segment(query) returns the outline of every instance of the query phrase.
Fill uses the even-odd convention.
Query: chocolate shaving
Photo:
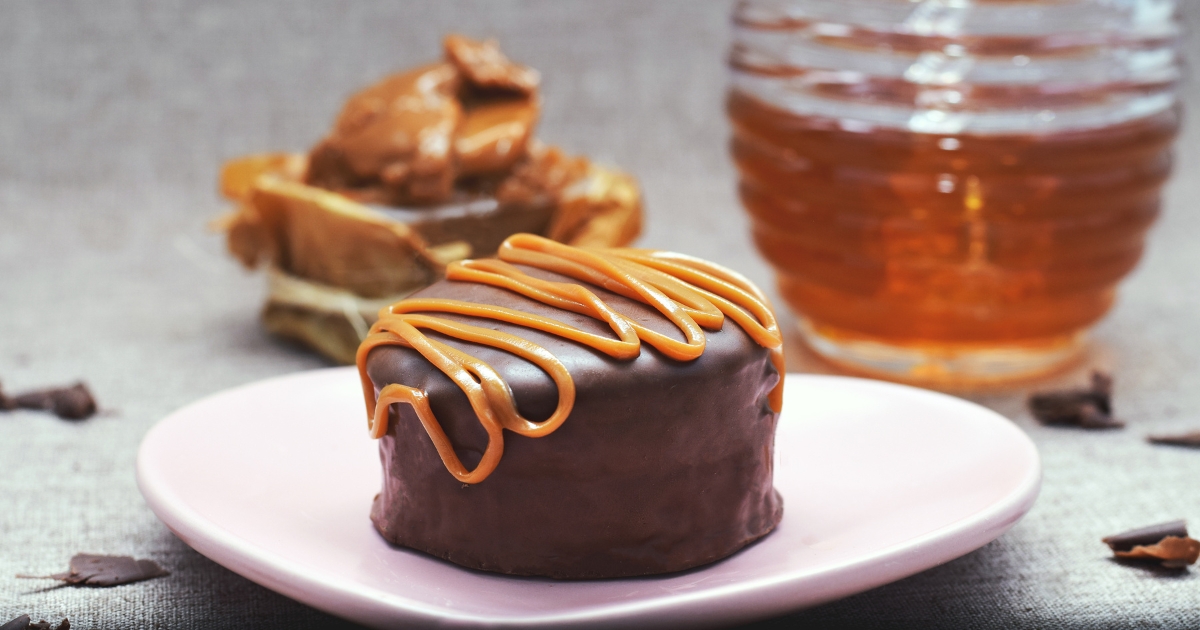
[[[1200,431],[1191,431],[1193,432],[1171,435],[1151,435],[1146,438],[1150,443],[1169,445],[1200,448]]]
[[[27,392],[8,397],[0,389],[0,410],[24,409],[49,411],[61,418],[71,420],[79,420],[88,418],[96,413],[97,407],[94,397],[84,383],[78,382],[70,386],[61,388],[51,388]]]
[[[1116,558],[1127,560],[1150,560],[1159,561],[1163,567],[1177,569],[1193,564],[1200,558],[1200,541],[1188,537],[1185,520],[1176,520],[1136,529],[1101,539],[1113,550]]]
[[[1111,397],[1112,387],[1112,376],[1097,371],[1091,374],[1091,387],[1087,389],[1064,390],[1033,393],[1028,400],[1028,406],[1034,417],[1044,424],[1053,425],[1073,425],[1091,429],[1118,428],[1125,426],[1123,422],[1112,417]]]
[[[69,560],[70,571],[42,577],[63,581],[67,585],[107,587],[132,583],[168,575],[169,573],[152,560],[144,559],[136,560],[129,556],[114,556],[87,554],[77,554]]]
[[[0,630],[70,630],[70,625],[69,620],[65,618],[57,625],[43,620],[31,623],[31,618],[27,615],[22,615],[0,626]]]

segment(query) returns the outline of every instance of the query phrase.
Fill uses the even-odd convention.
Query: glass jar
[[[1171,146],[1181,119],[1176,90],[1181,74],[1177,45],[1180,32],[1174,0],[743,0],[735,10],[728,113],[733,127],[732,151],[757,247],[776,271],[781,295],[798,316],[804,341],[828,360],[862,371],[929,383],[966,384],[1025,378],[1055,369],[1079,354],[1088,329],[1110,309],[1118,282],[1135,267],[1159,207],[1160,190],[1171,169]]]

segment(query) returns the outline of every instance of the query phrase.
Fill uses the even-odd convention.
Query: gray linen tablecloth
[[[636,173],[644,186],[649,220],[642,244],[705,255],[771,285],[769,272],[753,251],[735,193],[723,111],[728,3],[460,3],[310,2],[24,2],[0,1],[0,380],[9,391],[83,378],[93,386],[105,413],[80,424],[29,411],[0,415],[0,623],[21,613],[56,620],[67,615],[78,628],[332,628],[343,623],[249,582],[197,554],[173,536],[149,511],[136,488],[133,464],[141,436],[167,413],[204,395],[269,376],[324,366],[321,360],[262,333],[255,318],[263,296],[263,278],[240,270],[205,224],[224,208],[213,187],[221,161],[248,152],[307,148],[326,130],[345,95],[390,71],[435,57],[444,32],[498,36],[511,56],[542,70],[546,82],[541,138]],[[1186,516],[1200,526],[1200,451],[1148,446],[1145,433],[1200,427],[1200,286],[1198,130],[1191,125],[1179,145],[1177,172],[1143,264],[1123,287],[1117,308],[1099,327],[1089,363],[1115,373],[1117,411],[1130,427],[1102,433],[1040,427],[1023,410],[1024,389],[971,397],[1011,418],[1037,441],[1045,465],[1044,490],[1032,512],[1009,532],[975,553],[897,583],[757,627],[1200,627],[1199,571],[1170,576],[1114,564],[1098,538],[1125,528]],[[79,550],[154,558],[172,571],[171,577],[109,589],[49,589],[14,574],[56,572]],[[794,369],[826,370],[791,341]],[[1084,367],[1056,381],[1083,381]]]

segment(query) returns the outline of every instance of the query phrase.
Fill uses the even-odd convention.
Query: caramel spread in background
[[[450,264],[446,274],[447,280],[485,284],[509,290],[542,303],[604,321],[617,338],[593,334],[557,320],[494,305],[439,298],[411,298],[387,307],[356,354],[372,438],[386,435],[390,405],[398,403],[410,404],[450,473],[462,483],[480,483],[496,469],[504,450],[504,428],[526,437],[542,437],[556,430],[572,411],[576,388],[564,364],[540,345],[512,334],[428,314],[443,313],[507,322],[572,340],[624,361],[638,357],[643,341],[673,360],[693,361],[705,351],[704,329],[719,330],[728,316],[760,345],[771,350],[771,360],[780,376],[768,400],[773,411],[780,412],[785,371],[781,334],[766,297],[752,283],[733,271],[700,259],[667,252],[621,248],[587,249],[575,248],[526,233],[509,237],[500,248],[498,259],[468,260]],[[487,448],[475,469],[467,470],[432,411],[425,391],[402,384],[387,384],[377,393],[367,371],[367,359],[372,350],[385,344],[413,348],[463,390],[488,436]],[[421,329],[512,353],[536,365],[553,379],[558,389],[558,404],[551,417],[534,423],[520,415],[508,384],[489,364],[424,334]],[[653,307],[680,330],[685,342],[654,331],[632,318],[620,314],[582,284],[549,281],[532,277],[517,268],[517,264],[555,273],[605,289]]]
[[[445,38],[445,61],[394,75],[352,96],[338,117],[333,132],[311,151],[307,183],[361,198],[399,205],[428,204],[449,201],[453,196],[455,182],[469,177],[486,178],[505,174],[523,157],[539,114],[538,73],[507,60],[493,42],[475,42],[454,34]]]
[[[307,154],[277,153],[253,155],[229,161],[221,174],[221,192],[238,207],[218,221],[232,253],[249,268],[267,265],[270,293],[262,319],[270,332],[297,339],[336,361],[349,364],[379,309],[440,278],[453,260],[492,255],[509,234],[531,233],[573,245],[606,247],[628,245],[641,232],[641,198],[635,179],[536,141],[533,136],[541,107],[538,72],[508,60],[495,44],[453,35],[444,38],[444,60],[392,75],[350,97],[327,135]]]

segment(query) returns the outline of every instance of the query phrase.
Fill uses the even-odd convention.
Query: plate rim
[[[787,381],[823,381],[890,389],[941,399],[1003,422],[1031,458],[1024,477],[1008,494],[979,511],[920,535],[884,548],[868,555],[819,568],[756,577],[698,592],[673,592],[653,599],[592,606],[582,610],[551,611],[498,618],[433,605],[321,571],[260,548],[201,515],[170,489],[169,484],[154,474],[151,458],[154,447],[170,424],[221,398],[284,381],[304,379],[333,379],[356,370],[352,367],[331,367],[274,376],[215,392],[177,409],[158,421],[143,437],[136,457],[136,482],[153,514],[187,545],[218,564],[254,582],[304,604],[345,619],[377,627],[390,627],[399,622],[422,625],[555,626],[567,624],[579,626],[622,625],[634,622],[645,625],[687,621],[709,625],[765,618],[818,605],[860,593],[929,569],[972,552],[1002,535],[1029,511],[1039,495],[1042,476],[1041,457],[1031,439],[1015,423],[987,407],[944,393],[885,381],[851,376],[787,373]],[[815,597],[800,585],[818,575],[825,577],[854,573],[867,565],[893,568],[877,571],[871,580],[858,580],[866,586],[829,588]],[[897,570],[895,561],[911,554],[924,554],[924,558]],[[714,620],[710,609],[715,601],[726,613]],[[709,602],[709,606],[688,608],[697,601]],[[630,579],[639,582],[654,581],[655,576]],[[489,578],[507,579],[511,576],[484,575]]]

